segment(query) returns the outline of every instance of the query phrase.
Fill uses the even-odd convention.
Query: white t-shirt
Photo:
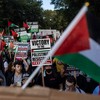
[[[4,67],[5,69],[8,68],[8,62],[6,60],[4,63]]]

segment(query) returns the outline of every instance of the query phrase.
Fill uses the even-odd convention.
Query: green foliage
[[[1,17],[0,18],[3,22],[5,28],[6,26],[7,28],[7,21],[9,20],[16,24],[20,26],[22,26],[22,22],[25,21],[38,21],[42,20],[42,11],[43,9],[41,8],[42,2],[41,0],[37,1],[38,0],[2,0],[2,8],[0,9],[4,10],[1,12],[3,12]]]
[[[63,25],[61,20],[61,23],[60,24],[61,26],[57,25],[60,27],[62,26],[63,28],[64,29],[66,24],[67,26],[72,20],[78,12],[80,9],[84,4],[84,3],[88,1],[90,4],[89,9],[93,14],[94,12],[94,16],[95,14],[99,19],[100,17],[100,0],[51,0],[51,4],[54,4],[55,6],[56,11],[60,13],[57,13],[61,16],[60,19],[62,16],[62,20],[65,20],[63,21]]]
[[[48,29],[53,28],[54,20],[54,18],[56,14],[56,12],[51,10],[46,10],[44,11],[43,12],[43,22],[44,22],[42,26],[42,28]]]

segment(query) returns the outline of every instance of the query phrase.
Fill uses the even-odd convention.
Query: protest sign
[[[16,58],[19,59],[23,57],[23,58],[27,58],[27,53],[29,45],[28,43],[17,43],[18,46],[16,54]]]
[[[20,35],[21,42],[27,42],[30,38],[31,40],[31,33],[27,33],[26,31],[22,31],[21,30]]]
[[[32,65],[34,66],[38,66],[48,53],[50,51],[48,50],[38,51],[34,51],[33,49],[32,54]],[[52,60],[50,56],[44,65],[51,65],[52,64]]]
[[[30,28],[29,32],[34,33],[34,32],[38,32],[39,30],[38,31],[39,25],[38,27],[38,22],[27,22],[27,23],[30,27]]]
[[[48,53],[51,49],[50,39],[35,39],[30,41],[31,49],[31,54],[32,66],[38,66]],[[44,65],[51,65],[52,63],[52,59],[50,56],[47,61],[46,61]]]
[[[38,35],[43,36],[53,35],[53,37],[56,41],[56,30],[48,29],[40,29]]]
[[[31,45],[31,49],[37,50],[44,49],[50,49],[51,48],[50,39],[33,39],[35,40],[31,40],[31,44],[29,45]]]

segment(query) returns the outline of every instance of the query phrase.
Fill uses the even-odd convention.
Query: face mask
[[[46,69],[46,72],[50,73],[52,70],[53,69]]]

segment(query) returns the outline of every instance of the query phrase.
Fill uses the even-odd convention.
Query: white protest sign
[[[49,50],[35,51],[33,49],[32,55],[32,59],[31,57],[32,61],[32,66],[38,66],[48,53],[49,51]],[[50,56],[44,65],[51,65],[52,64],[52,60]]]
[[[53,35],[53,36],[55,39],[56,41],[56,30],[50,29],[45,30],[47,29],[40,29],[38,35],[42,36]]]
[[[30,41],[31,50],[31,54],[32,66],[38,66],[48,53],[51,49],[50,39],[35,39]],[[50,56],[47,61],[46,61],[44,65],[51,65],[52,64],[52,60]]]
[[[30,26],[31,30],[29,31],[34,32],[38,32],[39,25],[38,27],[38,22],[28,22],[26,23]]]
[[[30,40],[31,42],[30,46],[31,44],[31,49],[37,50],[44,49],[50,49],[51,48],[50,39],[33,39],[35,40]]]

